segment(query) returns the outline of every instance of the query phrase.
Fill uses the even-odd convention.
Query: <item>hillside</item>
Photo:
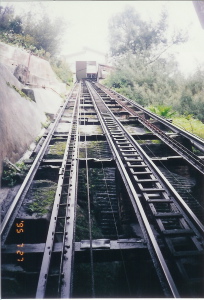
[[[26,51],[0,43],[0,55],[1,59],[0,70],[0,137],[1,144],[0,149],[0,176],[1,178],[3,159],[8,158],[12,163],[16,163],[26,151],[41,131],[42,125],[46,120],[46,114],[54,114],[58,111],[59,107],[63,100],[58,93],[65,93],[66,91],[65,85],[58,81],[48,62],[37,57],[30,58],[29,67],[29,87],[21,83],[14,75],[16,68],[20,65],[26,66],[28,57],[29,54]],[[28,88],[32,90],[34,95],[34,101],[21,96],[20,91],[24,88]]]

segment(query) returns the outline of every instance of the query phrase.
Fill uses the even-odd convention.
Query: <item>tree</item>
[[[15,14],[14,6],[0,6],[0,25],[1,39],[4,41],[12,42],[30,50],[44,51],[44,53],[49,52],[52,56],[59,52],[63,34],[65,29],[65,22],[61,19],[56,19],[52,20],[47,13],[46,9],[46,5],[43,3],[32,4],[31,10],[23,13],[19,16]],[[6,32],[6,36],[2,34]],[[30,41],[33,41],[31,46]]]
[[[58,58],[52,57],[50,62],[53,70],[54,70],[57,75],[64,83],[69,84],[72,82],[72,73],[70,69],[70,67],[66,61],[66,60]]]
[[[10,23],[10,27],[12,31],[13,32],[18,34],[22,33],[23,28],[22,27],[22,21],[20,17],[19,16],[15,16],[17,17],[13,18],[13,21],[12,19]]]
[[[147,22],[142,20],[140,16],[133,7],[127,7],[124,12],[118,14],[111,18],[109,25],[109,29],[110,51],[112,56],[120,56],[129,53],[139,56],[143,56],[147,63],[153,62],[158,58],[169,48],[174,44],[178,44],[185,41],[187,37],[180,32],[176,33],[169,38],[167,38],[166,29],[167,31],[167,13],[163,11],[158,22],[154,23],[151,21]]]
[[[156,26],[153,28],[152,24],[149,24],[143,21],[138,13],[131,7],[127,7],[125,11],[120,14],[115,15],[111,20],[109,24],[111,50],[112,56],[123,54],[127,52],[130,52],[134,54],[139,53],[144,50],[148,50],[154,45],[152,44],[158,43],[158,38],[161,33],[161,26]],[[163,19],[163,25],[165,28],[165,19]],[[163,40],[165,43],[166,41],[164,38]]]
[[[204,100],[203,96],[204,88],[204,71],[201,65],[192,76],[185,78],[178,70],[178,65],[172,53],[171,55],[166,51],[171,47],[187,41],[187,35],[181,32],[176,32],[167,38],[167,16],[166,11],[162,13],[159,21],[155,23],[143,21],[140,16],[134,9],[129,7],[123,12],[112,18],[109,25],[110,33],[110,50],[114,64],[115,69],[104,82],[108,87],[115,88],[118,92],[134,100],[140,104],[146,106],[150,106],[157,113],[164,116],[171,116],[171,112],[170,107],[180,114],[190,114],[204,122]]]
[[[35,47],[38,49],[43,49],[48,52],[52,55],[56,55],[59,51],[60,45],[65,28],[65,24],[63,20],[59,18],[52,21],[47,14],[45,5],[39,4],[40,6],[36,13],[36,9],[33,9],[22,16],[23,22],[23,27],[24,35],[28,35],[32,36],[35,40]]]
[[[152,105],[173,105],[177,101],[180,96],[179,75],[177,68],[177,64],[173,58],[174,57],[169,57],[169,60],[160,58],[156,60],[153,64],[145,64],[144,59],[140,56],[136,56],[130,53],[123,57],[117,59],[115,63],[115,71],[111,72],[110,76],[104,82],[107,86],[111,87],[116,88],[118,92],[123,94],[128,97],[138,102],[139,104],[147,106]]]
[[[3,31],[8,30],[8,32],[11,28],[10,27],[14,17],[14,10],[12,6],[8,6],[8,5],[4,7],[2,6],[0,6],[0,30]]]

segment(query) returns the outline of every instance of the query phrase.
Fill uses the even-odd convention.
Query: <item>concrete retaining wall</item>
[[[54,90],[59,94],[66,93],[66,85],[58,80],[48,61],[35,56],[22,49],[11,46],[4,43],[0,42],[0,62],[8,67],[13,74],[15,69],[19,65],[23,65],[27,67],[29,71],[29,74],[27,80],[31,85],[45,86]]]
[[[62,103],[62,98],[50,89],[37,88],[33,88],[36,103],[20,96],[20,94],[12,87],[13,85],[20,90],[24,87],[16,78],[13,74],[11,68],[8,67],[0,63],[0,179],[1,179],[3,159],[8,158],[12,163],[16,163],[26,151],[31,144],[39,134],[42,128],[41,123],[46,122],[46,117],[45,113],[54,114],[58,111],[59,107]]]

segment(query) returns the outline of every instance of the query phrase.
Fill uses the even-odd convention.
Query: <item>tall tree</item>
[[[0,30],[2,31],[6,30],[10,30],[11,21],[13,20],[14,16],[14,10],[12,6],[8,5],[4,6],[6,7],[0,6]]]
[[[127,53],[131,53],[138,56],[139,55],[145,57],[150,63],[156,59],[172,45],[177,44],[186,40],[186,36],[180,32],[173,35],[169,38],[167,38],[166,29],[167,31],[167,14],[164,10],[162,13],[159,20],[155,23],[151,21],[143,21],[140,16],[133,7],[127,7],[123,12],[116,15],[110,20],[109,27],[109,31],[110,49],[112,56],[119,56],[123,55]]]
[[[40,9],[36,11],[35,9],[28,12],[23,16],[23,24],[24,34],[27,34],[31,36],[35,39],[35,45],[37,49],[43,49],[48,52],[52,55],[56,54],[59,51],[60,45],[65,28],[65,24],[63,20],[58,18],[53,20],[50,18],[46,12],[46,7],[40,3]]]

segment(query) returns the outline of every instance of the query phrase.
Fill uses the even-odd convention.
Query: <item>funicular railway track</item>
[[[165,140],[168,135],[143,118],[126,99],[121,100],[121,96],[97,84],[86,81],[76,85],[58,115],[24,182],[2,222],[2,265],[17,264],[19,273],[15,271],[15,279],[20,284],[25,275],[32,281],[31,289],[19,294],[19,298],[65,298],[82,296],[97,297],[119,296],[114,283],[111,291],[106,294],[101,291],[103,283],[96,282],[102,267],[97,263],[111,261],[114,267],[124,273],[119,281],[121,285],[122,296],[127,297],[163,296],[172,297],[203,297],[203,235],[204,227],[201,220],[192,211],[133,137],[125,128],[118,117],[118,111],[122,109],[130,116],[134,117],[154,133]],[[25,235],[27,222],[19,213],[39,169],[49,164],[57,167],[58,176],[52,211],[45,232],[43,239],[39,243]],[[203,176],[203,161],[183,146],[172,140],[171,147],[191,164],[196,165],[196,170]],[[67,141],[62,159],[47,159],[46,154],[55,139]],[[67,118],[70,125],[66,133],[57,133],[57,126]],[[83,129],[91,124],[102,129],[101,133],[88,133]],[[147,280],[141,269],[148,269],[152,277],[152,287],[150,281],[145,288],[143,281]],[[79,221],[81,217],[87,225],[87,232],[81,240],[80,229],[84,230]],[[96,143],[95,154],[90,154],[88,146],[89,141]],[[86,199],[87,211],[87,220],[83,219],[81,212],[84,205]],[[112,271],[105,265],[103,277],[113,275]],[[136,229],[129,232],[124,231],[124,218],[129,230],[133,223]],[[96,222],[100,228],[100,234],[95,232],[94,214],[96,214]],[[110,158],[104,158],[103,148],[106,147]],[[202,140],[195,140],[201,150],[204,144]],[[89,281],[90,291],[86,291],[86,285],[80,281]],[[84,144],[84,159],[79,158]],[[78,281],[83,286],[79,293]],[[119,269],[118,261],[122,262]],[[6,296],[10,293],[4,291]],[[89,267],[84,265],[88,262]],[[141,274],[137,275],[139,269]],[[31,263],[32,258],[35,263]],[[102,149],[98,146],[103,145]]]
[[[117,102],[133,116],[136,116],[141,123],[148,129],[161,139],[164,143],[168,144],[174,150],[196,168],[204,175],[204,161],[187,148],[177,141],[173,139],[157,126],[156,126],[147,120],[144,115],[139,114],[138,111],[141,112],[141,111],[149,117],[153,116],[156,120],[160,121],[168,127],[172,129],[176,133],[180,133],[190,140],[192,140],[199,145],[202,150],[204,150],[203,140],[175,126],[173,126],[166,121],[161,119],[160,117],[154,115],[145,109],[129,100],[129,101],[125,103],[123,102],[127,99],[116,93],[110,92],[103,88],[103,90],[107,91],[108,95],[113,97],[115,93]],[[127,104],[133,104],[132,107]],[[137,111],[134,109],[137,108]]]
[[[122,106],[129,110],[132,113],[137,116],[141,113],[143,112],[144,115],[147,120],[151,118],[154,120],[156,120],[168,128],[172,130],[172,132],[177,133],[184,137],[188,139],[198,147],[204,151],[204,144],[203,139],[173,124],[168,120],[157,115],[146,109],[145,108],[134,101],[129,99],[122,95],[106,87],[101,84],[97,83],[97,86],[101,88],[104,92],[110,96],[112,100],[115,100],[120,102],[120,104],[123,103]],[[140,120],[144,120],[141,117]],[[137,113],[134,112],[136,111]]]

